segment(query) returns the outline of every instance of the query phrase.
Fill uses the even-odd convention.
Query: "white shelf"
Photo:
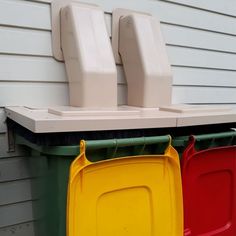
[[[33,132],[38,133],[66,132],[81,131],[117,130],[134,129],[178,127],[200,125],[223,123],[229,123],[236,122],[236,110],[226,109],[201,112],[185,112],[180,113],[174,112],[162,111],[157,108],[143,108],[124,106],[114,109],[103,109],[87,110],[79,108],[67,107],[58,107],[46,109],[41,107],[41,109],[18,106],[20,107],[7,107],[6,110],[7,117]]]

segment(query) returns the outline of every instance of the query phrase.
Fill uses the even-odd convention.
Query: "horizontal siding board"
[[[14,81],[32,81],[59,82],[66,82],[67,80],[64,69],[64,65],[53,60],[48,60],[48,58],[41,58],[38,60],[33,60],[30,67],[30,58],[24,57],[7,56],[3,55],[5,56],[0,56],[0,62],[2,58],[3,63],[0,66],[0,80],[7,81],[5,80]],[[174,84],[178,84],[197,85],[203,84],[203,85],[224,86],[235,86],[236,82],[235,78],[236,72],[232,71],[224,71],[203,69],[193,68],[187,68],[177,67],[173,66],[174,80]],[[118,74],[118,83],[121,84],[126,83],[126,82],[122,66],[117,66]],[[47,73],[48,70],[52,73]]]
[[[228,88],[223,87],[221,88],[213,87],[209,87],[187,86],[173,86],[172,95],[172,102],[173,104],[182,103],[195,103],[202,104],[206,103],[215,104],[215,103],[220,104],[227,104],[227,103],[231,104],[236,104],[236,88]],[[121,85],[119,93],[121,94],[119,95],[123,97],[122,103],[126,105],[127,99],[126,95],[127,93],[127,85]]]
[[[157,17],[163,22],[196,28],[202,29],[236,35],[236,28],[232,26],[235,22],[235,18],[223,15],[205,11],[171,3],[164,1],[154,1],[138,0],[134,1],[130,0],[121,0],[117,1],[103,0],[86,0],[82,2],[95,3],[101,6],[106,12],[111,13],[113,9],[118,8],[125,8],[134,10],[139,11],[148,12]]]
[[[14,157],[16,158],[12,158],[0,159],[0,183],[9,181],[13,181],[21,179],[25,179],[31,177],[30,171],[29,168],[29,161],[27,157]]]
[[[16,181],[26,179],[33,178],[33,184],[39,186],[40,184],[36,179],[40,178],[45,175],[45,171],[47,171],[47,161],[46,157],[42,156],[38,157],[40,158],[25,156],[21,156],[17,157],[5,158],[0,159],[0,184],[6,182]]]
[[[187,85],[208,86],[215,86],[232,87],[236,87],[236,71],[215,70],[213,69],[192,68],[180,67],[174,67],[173,65],[172,69],[173,73],[173,84],[176,85]]]
[[[67,79],[65,71],[64,64],[58,62],[51,58],[42,58],[8,55],[0,55],[0,81],[29,81],[42,82],[67,82]],[[225,86],[229,86],[236,87],[236,71],[205,69],[194,68],[178,67],[172,66],[174,77],[174,84],[199,85]],[[126,80],[124,75],[123,66],[117,66],[118,76],[118,84],[125,84]],[[0,98],[0,102],[1,100],[4,98]],[[2,110],[0,114],[2,114]]]
[[[231,54],[236,51],[236,37],[229,36],[225,36],[221,39],[221,35],[207,32],[204,32],[203,35],[198,36],[197,30],[191,30],[192,34],[187,30],[180,27],[165,26],[163,27],[167,29],[166,34],[166,39],[167,43],[172,45],[167,46],[168,53],[171,60],[170,61],[172,65],[212,68],[223,69],[236,70],[236,54]],[[35,57],[30,58],[16,57],[10,57],[10,55],[0,55],[0,80],[15,80],[15,77],[10,75],[16,71],[11,69],[13,65],[17,69],[23,71],[22,81],[28,77],[31,81],[40,73],[44,73],[44,76],[40,76],[40,81],[42,81],[49,76],[61,79],[61,78],[65,73],[64,64],[58,62],[52,58]],[[5,53],[22,54],[26,54],[42,56],[52,56],[51,47],[51,34],[47,32],[37,32],[29,30],[1,28],[0,31],[0,35],[3,42],[0,46],[0,52]],[[209,51],[204,49],[210,49],[226,51],[230,52],[230,48],[233,48],[231,53],[223,52]],[[207,37],[204,33],[209,33],[212,37]],[[29,34],[24,41],[24,34]],[[225,44],[229,46],[217,47]],[[37,63],[39,68],[33,67]],[[226,37],[230,40],[224,40],[224,37]],[[220,37],[216,40],[214,40],[214,34],[215,38]],[[11,59],[12,64],[8,64]],[[177,30],[183,31],[183,35],[182,33]],[[23,64],[28,66],[22,67]],[[195,49],[199,47],[203,49]],[[16,74],[21,75],[21,72]],[[189,48],[190,47],[196,47],[194,48]]]
[[[65,67],[63,63],[57,61],[52,58],[40,57],[22,56],[8,55],[0,55],[0,81],[38,81],[65,82],[66,76]],[[1,97],[0,100],[1,102]]]
[[[192,27],[231,34],[236,34],[236,28],[231,25],[236,22],[234,18],[218,14],[203,11],[184,6],[179,5],[164,1],[156,1],[136,0],[138,1],[126,0],[113,1],[107,0],[86,0],[82,2],[95,3],[99,5],[107,12],[111,13],[113,9],[118,7],[131,9],[141,11],[149,12],[158,17],[161,21],[176,24]],[[15,0],[0,0],[0,24],[34,28],[39,29],[44,29],[51,30],[50,13],[50,5],[31,1]]]
[[[27,201],[32,199],[31,190],[31,180],[29,179],[24,179],[26,180],[21,180],[9,182],[1,183],[0,186],[1,190],[0,199],[0,206],[14,203],[19,202]]]
[[[236,87],[236,71],[219,70],[209,69],[200,68],[184,67],[172,66],[173,78],[173,85],[189,85],[202,86],[206,86],[221,87],[219,86],[228,87]],[[118,76],[118,83],[121,84],[127,84],[126,79],[124,73],[123,67],[121,66],[117,66]]]
[[[161,28],[166,44],[169,44],[179,46],[191,47],[196,48],[213,50],[225,52],[236,53],[236,37],[232,35],[228,35],[220,33],[203,30],[195,28],[190,28],[183,26],[161,23]],[[106,14],[106,21],[108,32],[111,38],[111,24],[112,18],[111,14]],[[236,25],[236,19],[235,22]]]
[[[0,101],[0,106],[37,106],[60,105],[68,105],[69,101],[68,94],[68,88],[67,84],[63,83],[37,83],[15,82],[0,82],[0,93],[2,97]]]
[[[30,83],[21,83],[25,85],[17,87],[14,82],[14,87],[10,86],[4,89],[7,93],[3,96],[6,100],[5,102],[11,103],[11,105],[15,105],[42,106],[53,105],[52,102],[53,101],[57,102],[54,105],[68,105],[68,100],[65,104],[66,99],[61,100],[63,92],[68,97],[67,84],[59,84],[62,85],[59,90],[56,89],[54,84],[45,84],[44,86],[35,85],[35,83],[32,83],[36,86],[31,88],[32,84]],[[184,86],[175,86],[173,89],[173,102],[176,103],[182,102],[184,103],[188,102],[190,103],[194,102],[205,103],[236,103],[236,88],[224,87],[218,87]],[[37,93],[42,93],[42,95],[32,102],[22,99],[19,103],[18,99],[14,99],[10,100],[10,97],[6,94],[13,93],[24,94],[26,90],[30,90],[32,94],[35,94],[37,98]],[[125,84],[121,85],[118,85],[118,104],[125,104],[127,100],[127,89]],[[0,93],[1,91],[1,83],[0,85]],[[45,96],[48,99],[44,100]],[[29,97],[32,97],[31,93]],[[48,85],[53,85],[51,86],[48,87]],[[42,90],[39,88],[43,88]],[[198,95],[201,94],[201,96]]]
[[[15,83],[7,82],[2,82],[0,85],[0,92],[3,96],[0,102],[0,106],[37,106],[62,105],[69,105],[68,90],[68,85],[65,83],[39,83],[13,82]],[[122,85],[118,85],[118,104],[123,104],[124,99],[120,93],[119,92]],[[21,98],[19,101],[19,97]]]
[[[0,55],[0,81],[26,81],[49,82],[64,82],[67,80],[65,70],[64,64],[56,61],[53,58],[35,57],[17,56],[11,55]],[[236,55],[233,54],[221,53],[211,51],[188,48],[169,46],[167,48],[170,61],[172,65],[181,66],[195,67],[224,69],[225,70],[236,70]],[[118,78],[118,82],[122,79]],[[2,99],[0,98],[0,104]]]
[[[32,201],[26,201],[28,202],[17,203],[9,205],[1,206],[0,207],[0,228],[12,225],[21,224],[19,223],[29,222],[34,220],[32,206]]]
[[[22,54],[37,55],[52,56],[51,39],[51,33],[49,32],[44,31],[30,30],[15,28],[4,27],[0,27],[0,53],[15,54]]]
[[[6,227],[2,228],[0,228],[0,235],[3,236],[14,236],[12,235],[19,236],[35,236],[34,227],[34,222],[26,222],[28,223],[19,224]]]
[[[0,85],[0,93],[4,95],[1,100],[0,106],[9,105],[47,106],[48,105],[68,105],[68,85],[65,83],[47,83],[13,82],[2,82]],[[174,84],[179,85],[184,84],[182,85],[190,84],[188,85],[211,86],[235,86],[235,72],[220,71],[200,69],[174,67]],[[119,104],[124,104],[126,101],[126,93],[120,92],[122,85],[118,85],[118,96]],[[121,66],[118,75],[121,74],[118,78],[120,78],[120,84],[125,84],[125,83]],[[233,97],[235,97],[234,94],[230,93],[231,95],[228,94],[224,95],[228,97],[232,95],[232,99],[219,101],[223,103],[226,102],[232,102]],[[214,93],[209,94],[209,97],[216,97],[216,94],[219,100],[219,94],[213,92]],[[226,80],[223,78],[228,74],[226,73],[230,73]],[[33,97],[35,100],[28,99]],[[19,102],[19,97],[22,99]],[[234,91],[235,95],[236,93],[235,89]],[[222,92],[222,95],[226,92]],[[185,98],[187,99],[187,95]]]
[[[196,103],[200,104],[209,103],[213,104],[218,103],[216,104],[225,103],[223,104],[230,103],[236,103],[236,88],[229,88],[221,87],[223,88],[205,87],[199,87],[181,86],[173,87],[173,100],[172,98],[173,103],[192,103],[192,104]]]
[[[182,46],[198,48],[213,50],[234,53],[236,53],[236,37],[234,36],[217,33],[206,31],[183,27],[176,26],[174,25],[162,24],[161,27],[165,40],[167,44]],[[235,24],[236,26],[236,22],[235,20]]]
[[[220,52],[211,51],[196,49],[179,47],[175,46],[168,46],[167,50],[171,65],[182,66],[198,67],[207,68],[219,69],[232,70],[236,70],[236,54],[232,54]]]
[[[221,51],[225,52],[236,53],[236,37],[230,35],[226,35],[212,32],[199,30],[183,27],[173,25],[163,24],[161,26],[164,37],[167,44],[190,47],[206,49]],[[52,56],[51,36],[51,32],[33,30],[29,29],[24,29],[4,27],[0,27],[0,36],[1,40],[0,49],[0,53],[15,54],[31,55],[44,56]],[[109,17],[107,17],[108,32],[110,32],[111,22]]]
[[[0,0],[0,25],[7,25],[12,26],[25,27],[39,29],[43,29],[50,30],[51,28],[50,6],[49,4],[45,4],[28,1],[20,0]]]
[[[235,0],[226,0],[228,1],[220,0],[180,0],[168,0],[168,1],[176,3],[184,4],[189,6],[196,7],[198,8],[216,12],[233,16],[236,16],[236,4]]]
[[[4,99],[1,101],[4,104],[10,104],[8,106],[19,106],[40,107],[44,107],[56,105],[69,105],[68,92],[68,86],[66,83],[62,84],[58,84],[59,88],[56,87],[57,84],[49,83],[40,83],[40,85],[37,83],[27,83],[22,83],[10,83],[3,88],[0,82],[0,93],[5,90]],[[117,89],[118,91],[118,104],[121,105],[126,104],[127,98],[126,85],[123,84],[119,84]],[[18,95],[12,97],[9,95],[14,93]],[[34,94],[35,99],[31,101],[31,99]],[[27,93],[27,97],[23,94]],[[21,98],[19,102],[19,97]],[[1,107],[1,102],[0,104]]]

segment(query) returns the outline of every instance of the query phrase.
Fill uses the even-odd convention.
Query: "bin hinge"
[[[15,141],[14,134],[13,130],[8,128],[7,132],[8,140],[8,152],[11,153],[11,152],[15,152]]]

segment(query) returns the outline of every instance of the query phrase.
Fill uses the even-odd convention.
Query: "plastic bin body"
[[[193,139],[184,152],[182,158],[182,179],[183,187],[184,209],[184,220],[185,236],[236,236],[236,146],[221,147],[208,149],[201,151],[196,151],[194,145],[194,141]]]
[[[33,213],[35,220],[35,235],[38,236],[66,236],[66,209],[67,189],[69,168],[75,156],[68,156],[44,155],[42,156],[38,155],[34,152],[30,158],[31,162],[30,168],[32,172],[41,166],[42,170],[41,173],[43,173],[32,181],[31,187],[32,195],[38,197],[33,203]]]
[[[17,135],[16,138],[16,143],[22,145],[27,146],[29,150],[29,154],[31,161],[30,168],[33,173],[40,172],[32,183],[32,195],[35,196],[35,201],[33,201],[33,212],[35,220],[35,236],[66,236],[66,220],[67,198],[67,192],[69,176],[69,171],[71,164],[80,153],[80,149],[79,145],[73,146],[44,146],[36,145]],[[168,136],[161,136],[157,137],[135,138],[107,140],[99,141],[100,146],[97,150],[97,141],[94,141],[94,145],[90,145],[90,149],[87,149],[87,154],[90,162],[102,161],[106,159],[118,157],[138,155],[140,154],[147,155],[158,153],[163,153],[169,141]],[[182,209],[178,210],[178,214],[182,214]],[[113,217],[111,215],[111,220],[112,222]],[[180,216],[180,221],[182,220]]]

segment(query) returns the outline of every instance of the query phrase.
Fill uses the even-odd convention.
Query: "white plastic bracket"
[[[60,13],[61,9],[67,5],[72,2],[76,2],[77,4],[90,6],[95,7],[97,7],[97,5],[93,4],[87,4],[82,3],[78,0],[53,0],[51,4],[51,12],[52,36],[52,44],[53,56],[59,61],[64,61],[64,60],[61,43],[61,24]]]
[[[132,13],[137,13],[145,15],[150,15],[148,16],[152,15],[144,12],[139,12],[127,9],[117,8],[118,9],[114,9],[114,10],[112,13],[112,46],[113,52],[115,59],[116,64],[122,64],[122,61],[119,52],[119,24],[120,18],[128,15]]]
[[[113,36],[112,44],[116,62],[123,64],[128,87],[128,106],[149,107],[153,107],[166,106],[171,104],[172,82],[172,75],[171,68],[165,46],[165,43],[162,34],[159,20],[149,14],[137,12],[122,9],[118,9],[113,12],[112,38]]]
[[[76,2],[71,2],[61,9],[60,17],[61,23],[61,35],[60,35],[63,54],[69,83],[70,99],[70,105],[78,107],[117,107],[117,72],[111,46],[110,41],[105,22],[104,12],[100,7],[91,5],[79,4]]]

